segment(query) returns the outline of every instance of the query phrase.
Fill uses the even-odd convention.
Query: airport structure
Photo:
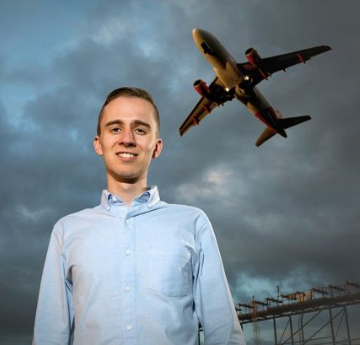
[[[325,287],[311,289],[307,291],[298,291],[288,294],[281,294],[278,287],[278,296],[274,298],[267,298],[263,302],[254,299],[248,304],[239,303],[235,306],[241,326],[252,323],[253,341],[254,345],[261,345],[260,327],[267,322],[266,330],[272,329],[273,339],[270,344],[281,345],[328,345],[334,345],[338,344],[345,345],[360,345],[360,319],[355,321],[350,318],[356,307],[357,318],[360,314],[358,308],[360,301],[360,282],[347,282],[342,285],[329,285]],[[269,343],[269,334],[266,334],[266,342]]]

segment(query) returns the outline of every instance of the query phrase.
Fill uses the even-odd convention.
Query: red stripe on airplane
[[[199,125],[199,121],[194,117],[191,118],[194,125]]]
[[[261,75],[264,79],[268,80],[268,75],[266,75],[259,67],[258,69]]]
[[[297,54],[297,56],[300,62],[304,63],[305,65],[305,61],[301,54]]]
[[[211,110],[207,107],[204,105],[202,105],[203,110],[207,112],[207,114],[210,114]]]

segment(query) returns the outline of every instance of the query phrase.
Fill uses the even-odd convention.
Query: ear
[[[161,153],[163,144],[162,139],[158,138],[156,144],[155,148],[153,152],[152,158],[154,158],[154,159],[158,157],[159,157],[160,153]]]
[[[103,154],[102,146],[101,144],[100,137],[97,135],[96,135],[93,142],[95,152],[100,156],[104,155]]]

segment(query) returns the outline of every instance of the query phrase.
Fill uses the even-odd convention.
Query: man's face
[[[143,180],[146,184],[147,175],[151,159],[159,156],[162,148],[162,141],[157,135],[157,125],[155,119],[155,110],[151,103],[144,99],[131,97],[118,97],[105,106],[100,124],[101,130],[100,136],[96,136],[94,140],[94,147],[97,154],[103,156],[107,172],[108,181],[108,185],[115,182],[136,183]]]

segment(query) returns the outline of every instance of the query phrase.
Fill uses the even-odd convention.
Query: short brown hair
[[[155,121],[157,125],[157,130],[156,132],[159,137],[160,127],[160,116],[156,105],[152,97],[148,92],[143,89],[134,87],[122,87],[114,90],[108,94],[104,103],[100,111],[98,116],[97,131],[97,135],[101,135],[101,126],[100,126],[103,115],[104,108],[108,104],[113,100],[119,97],[130,97],[143,99],[147,101],[153,105],[155,112]]]

